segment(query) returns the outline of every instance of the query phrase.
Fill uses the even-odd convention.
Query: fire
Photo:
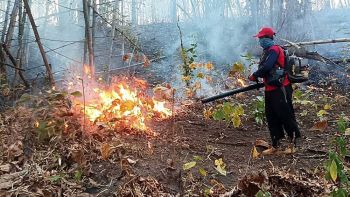
[[[132,80],[128,82],[126,80],[112,84],[109,88],[92,88],[92,94],[94,94],[95,98],[87,100],[85,106],[85,114],[87,119],[92,123],[100,123],[107,124],[115,128],[127,128],[145,131],[151,130],[147,124],[151,118],[156,117],[163,119],[172,116],[172,110],[171,110],[165,106],[169,103],[163,99],[163,101],[152,98],[145,93],[147,90],[147,86],[145,81],[137,79],[138,80]],[[84,106],[81,100],[75,100],[75,104],[79,106],[79,110],[84,113]]]
[[[40,125],[40,123],[36,120],[34,124],[35,128],[38,128]]]
[[[245,86],[246,86],[245,81],[243,79],[239,78],[237,80],[242,87]]]
[[[172,115],[172,111],[169,109],[165,107],[165,102],[159,102],[154,100],[154,111],[159,112],[161,117],[162,118],[166,118]]]

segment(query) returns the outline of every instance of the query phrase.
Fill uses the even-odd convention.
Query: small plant
[[[262,125],[264,124],[266,118],[265,115],[265,102],[264,97],[260,96],[257,96],[255,100],[254,106],[254,110],[253,113],[256,123]]]
[[[241,120],[241,116],[244,115],[244,110],[242,106],[243,105],[234,105],[228,102],[218,106],[217,109],[213,112],[213,116],[212,114],[214,120],[224,120],[229,123],[232,123],[235,128],[237,128],[242,125]]]
[[[346,142],[346,138],[345,133],[347,129],[348,125],[344,118],[340,118],[337,123],[338,127],[338,131],[334,139],[331,144],[333,147],[329,152],[329,157],[325,164],[325,178],[328,180],[333,182],[334,187],[331,193],[331,197],[348,197],[350,189],[350,184],[344,164],[346,153],[347,155]]]
[[[254,196],[257,197],[271,197],[272,196],[270,192],[261,190]]]
[[[182,46],[181,49],[181,57],[183,62],[182,67],[182,74],[184,78],[189,78],[193,77],[193,67],[191,67],[191,63],[192,65],[195,61],[196,56],[197,58],[196,52],[197,44],[191,44],[191,47],[187,49]],[[190,82],[189,80],[185,80],[187,88],[189,85],[190,87]]]
[[[198,173],[203,177],[206,177],[207,175],[207,171],[203,168],[200,166],[203,165],[204,159],[202,157],[198,156],[194,156],[193,159],[193,161],[183,164],[183,170],[186,171],[187,171],[197,166]]]
[[[83,173],[81,169],[80,170],[80,166],[79,169],[76,170],[74,174],[74,179],[78,182],[80,182],[82,179]]]

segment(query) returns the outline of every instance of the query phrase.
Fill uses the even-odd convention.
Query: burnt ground
[[[328,187],[323,178],[323,165],[327,157],[330,142],[337,130],[336,121],[340,116],[350,117],[349,93],[327,89],[308,87],[303,87],[302,92],[311,91],[305,94],[316,104],[296,104],[296,112],[303,136],[302,144],[295,154],[271,155],[252,160],[251,153],[255,140],[260,139],[268,141],[269,137],[266,126],[260,126],[253,120],[251,99],[258,93],[247,93],[234,98],[228,102],[244,104],[245,114],[242,118],[242,127],[236,128],[224,122],[203,119],[203,108],[210,107],[199,104],[193,104],[189,106],[181,106],[176,116],[168,120],[153,122],[153,130],[159,134],[155,137],[130,131],[117,132],[95,127],[90,134],[82,133],[75,114],[56,114],[57,109],[64,109],[65,103],[57,104],[58,108],[47,108],[43,111],[21,107],[2,114],[0,135],[1,143],[0,180],[1,196],[9,195],[30,196],[140,196],[144,195],[159,196],[202,196],[206,193],[216,196],[232,190],[231,196],[239,196],[234,189],[246,175],[267,174],[270,181],[263,189],[270,191],[275,196],[317,196],[326,195]],[[44,117],[64,117],[70,125],[68,131],[62,131],[62,127],[57,126],[54,130],[61,130],[47,138],[39,131],[33,128],[34,120]],[[319,119],[316,114],[326,103],[332,106],[327,115],[329,125],[325,131],[310,131],[310,129]],[[214,161],[220,157],[226,165],[227,175],[223,176],[215,169]],[[183,164],[197,160],[197,165],[189,170],[183,170]],[[248,186],[246,195],[251,196],[250,192],[257,188]],[[206,171],[206,176],[201,175],[198,171],[200,167]],[[305,116],[300,115],[305,109],[309,113]]]

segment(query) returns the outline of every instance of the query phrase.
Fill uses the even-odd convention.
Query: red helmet
[[[274,30],[272,28],[268,27],[265,27],[261,28],[258,34],[253,37],[256,37],[261,38],[267,36],[265,37],[270,37],[272,38],[275,34]]]

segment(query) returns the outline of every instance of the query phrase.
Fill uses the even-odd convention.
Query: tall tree
[[[174,23],[178,22],[177,21],[177,0],[172,0],[170,4],[171,8],[170,7],[171,13],[171,21]]]
[[[83,10],[85,25],[86,38],[85,39],[86,41],[89,54],[89,62],[90,74],[93,75],[94,75],[94,58],[92,40],[92,32],[90,28],[90,14],[89,16],[90,11],[89,11],[91,6],[90,5],[87,0],[82,0],[83,2]]]
[[[132,0],[131,3],[131,17],[132,25],[135,25],[133,26],[137,25],[137,0]]]
[[[5,43],[5,38],[7,30],[8,21],[9,15],[11,4],[11,0],[8,0],[6,9],[5,14],[4,26],[3,27],[1,39],[2,42]]]
[[[14,31],[15,27],[16,20],[18,12],[19,2],[21,0],[15,0],[13,8],[11,13],[9,25],[7,32],[6,37],[5,43],[8,48],[11,48],[11,44]]]
[[[51,65],[49,64],[43,47],[40,38],[39,33],[32,14],[29,4],[28,0],[23,0],[24,6],[28,17],[32,27],[36,41],[38,45],[43,61],[46,68],[47,73],[50,85],[53,86],[55,85],[54,77],[53,77]]]

